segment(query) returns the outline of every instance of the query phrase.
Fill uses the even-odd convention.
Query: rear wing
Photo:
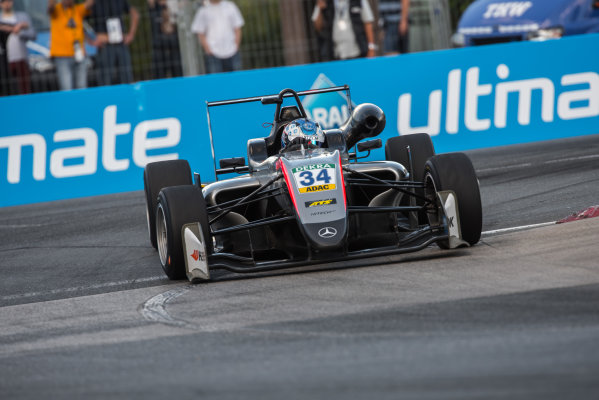
[[[207,117],[209,135],[215,174],[215,179],[218,180],[217,165],[210,114],[210,108],[214,107],[254,102],[260,101],[263,104],[277,104],[277,114],[284,98],[299,96],[315,95],[318,94],[336,92],[345,92],[345,96],[350,116],[352,109],[352,104],[351,100],[350,89],[348,85],[347,85],[318,89],[313,89],[297,92],[287,89],[282,90],[279,94],[268,95],[217,101],[206,101]],[[302,107],[301,103],[297,106]]]

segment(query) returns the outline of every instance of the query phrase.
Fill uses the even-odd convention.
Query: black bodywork
[[[299,207],[310,207],[308,203],[296,205],[282,167],[280,136],[285,124],[298,117],[307,117],[299,96],[336,91],[346,91],[350,108],[349,87],[343,87],[297,92],[287,88],[276,95],[208,103],[208,108],[246,102],[260,101],[264,104],[277,104],[270,136],[251,140],[247,144],[247,166],[241,158],[221,160],[217,175],[235,172],[245,175],[212,183],[203,188],[211,234],[214,250],[207,256],[210,269],[224,269],[235,272],[255,272],[318,263],[411,252],[423,249],[433,243],[447,241],[448,230],[435,195],[425,188],[425,182],[412,180],[414,167],[390,160],[375,162],[358,162],[362,157],[348,151],[361,140],[378,135],[385,128],[385,114],[374,104],[363,104],[352,110],[350,119],[341,128],[326,131],[326,152],[338,154],[343,195],[345,200],[343,227],[328,223],[324,224],[343,231],[343,237],[330,245],[325,244],[323,225],[305,223],[299,214]],[[368,151],[381,146],[380,138],[358,144],[358,150]],[[296,105],[282,106],[286,97],[294,97]],[[333,199],[326,196],[322,201],[341,202],[339,197]],[[405,149],[409,162],[412,149]]]

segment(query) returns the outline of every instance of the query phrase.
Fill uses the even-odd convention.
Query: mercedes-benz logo
[[[331,238],[337,235],[337,231],[335,228],[331,227],[327,227],[323,228],[318,231],[318,235],[323,238]]]

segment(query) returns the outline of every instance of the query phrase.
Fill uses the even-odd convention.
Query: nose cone
[[[320,223],[305,224],[304,227],[305,233],[313,248],[319,250],[323,250],[327,251],[342,248],[345,243],[347,230],[347,222],[345,218],[337,220]]]

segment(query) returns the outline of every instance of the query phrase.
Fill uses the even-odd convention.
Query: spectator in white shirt
[[[197,11],[192,24],[192,31],[198,35],[198,38],[205,54],[205,60],[207,73],[211,73],[232,71],[241,69],[241,58],[239,52],[239,48],[242,35],[241,29],[244,24],[244,20],[237,6],[232,1],[226,0],[209,0]]]

